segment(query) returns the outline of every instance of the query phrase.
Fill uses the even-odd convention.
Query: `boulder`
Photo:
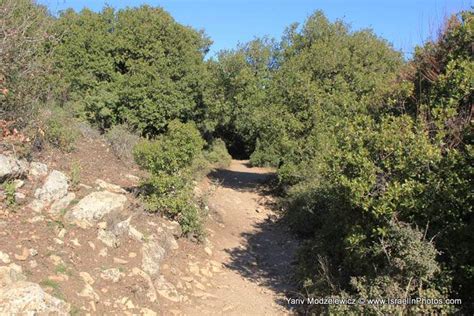
[[[179,246],[174,236],[170,231],[162,229],[163,228],[158,227],[157,231],[157,235],[153,234],[153,239],[157,240],[167,251],[172,250],[176,250],[180,247]]]
[[[70,305],[65,302],[46,293],[38,284],[24,281],[20,281],[9,285],[1,289],[0,290],[0,314],[5,315],[34,315],[38,314],[47,315],[51,314],[58,315],[69,315]]]
[[[27,173],[28,169],[28,163],[24,160],[19,160],[11,156],[6,156],[0,153],[0,182],[4,181],[8,179],[18,178],[23,176]]]
[[[125,190],[121,187],[117,185],[109,183],[100,179],[96,179],[95,183],[98,187],[100,189],[116,193],[126,194],[128,192]]]
[[[70,192],[65,195],[65,196],[58,200],[54,201],[50,208],[49,212],[53,215],[58,215],[66,209],[69,205],[76,197],[75,193]]]
[[[39,162],[31,162],[29,172],[30,177],[34,179],[37,179],[46,176],[48,172],[48,168],[47,165]]]
[[[25,277],[22,273],[22,268],[19,266],[15,264],[11,264],[8,266],[1,266],[0,269],[0,290],[4,287],[8,285],[19,281],[23,281],[27,279]]]
[[[101,241],[107,246],[112,248],[116,248],[120,246],[120,240],[118,236],[117,236],[112,232],[108,230],[102,229],[100,230],[99,230],[97,238]]]
[[[153,239],[143,244],[142,249],[142,269],[152,277],[159,275],[161,261],[164,259],[166,251],[156,240]]]
[[[64,197],[68,192],[69,184],[68,186],[68,181],[67,177],[63,173],[56,170],[53,170],[48,176],[45,181],[43,187],[36,190],[35,194],[35,198],[42,201],[49,203],[60,199]]]
[[[52,314],[57,315],[69,315],[70,305],[65,302],[46,293],[38,284],[25,281],[25,277],[21,272],[21,267],[13,264],[7,267],[0,267],[0,315],[48,315]]]
[[[93,226],[107,214],[116,212],[120,212],[124,209],[127,199],[125,195],[104,191],[96,192],[91,193],[85,197],[67,213],[65,217],[66,221],[77,225],[83,228],[87,228]]]
[[[180,302],[182,299],[182,297],[178,292],[175,286],[164,278],[164,276],[160,275],[155,281],[155,287],[158,294],[163,297],[173,302]]]

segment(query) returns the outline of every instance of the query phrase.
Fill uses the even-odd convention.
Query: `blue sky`
[[[294,22],[302,22],[314,11],[320,9],[332,20],[342,18],[356,29],[369,27],[393,44],[396,49],[402,50],[408,58],[414,47],[435,34],[445,17],[464,9],[469,9],[473,4],[473,0],[106,0],[37,0],[38,3],[47,5],[51,12],[55,13],[69,7],[79,10],[86,7],[99,12],[106,4],[116,8],[132,7],[144,4],[163,7],[180,23],[191,26],[197,29],[204,29],[214,42],[210,53],[211,57],[218,50],[234,48],[239,42],[246,42],[254,38],[267,35],[279,39],[286,26]]]

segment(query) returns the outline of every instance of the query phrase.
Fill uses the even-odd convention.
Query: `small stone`
[[[108,249],[106,248],[102,248],[99,252],[99,256],[103,257],[107,257],[108,253]]]
[[[195,280],[194,279],[193,285],[197,288],[203,291],[207,290],[206,289],[206,287],[201,283]]]
[[[54,240],[54,242],[60,245],[63,245],[65,243],[63,241],[57,238],[52,239]]]
[[[21,189],[19,188],[23,187],[24,183],[25,183],[24,181],[20,179],[17,179],[13,181],[13,185],[15,189]]]
[[[96,282],[94,280],[89,273],[85,272],[80,272],[79,274],[82,279],[88,284],[92,285]]]
[[[140,311],[140,314],[144,316],[156,316],[157,314],[157,313],[150,309],[146,308],[142,308]]]
[[[129,235],[138,241],[142,241],[144,239],[144,235],[139,231],[133,227],[134,226],[129,225]]]
[[[36,249],[32,248],[30,248],[29,251],[30,256],[34,257],[34,256],[38,255],[38,251]]]
[[[163,275],[159,276],[155,282],[155,287],[159,295],[173,302],[179,302],[181,301],[181,297],[177,291],[174,285],[164,279]]]
[[[8,254],[0,251],[0,261],[4,263],[5,264],[9,264],[11,262],[10,258]]]
[[[17,260],[22,261],[24,261],[29,257],[30,253],[28,249],[27,248],[23,248],[21,254],[15,254],[14,256]]]
[[[111,281],[114,283],[118,282],[124,275],[118,268],[109,268],[111,269],[107,269],[101,272],[101,278],[103,278],[105,280]]]
[[[58,238],[62,238],[60,239],[64,238],[65,235],[67,231],[65,230],[67,229],[62,228],[58,234]]]
[[[100,229],[104,229],[104,231],[107,227],[107,222],[99,222],[97,225],[97,227]]]
[[[34,212],[39,213],[45,208],[46,204],[44,201],[38,200],[34,200],[26,206]]]
[[[70,240],[73,245],[77,247],[80,247],[81,245],[78,240],[77,238],[73,239]]]
[[[213,253],[210,247],[205,247],[204,250],[206,253],[207,254],[210,256],[212,256],[212,252]]]
[[[45,219],[44,216],[40,215],[37,216],[34,216],[34,217],[28,220],[28,222],[33,224],[34,223],[45,221],[43,220]]]
[[[63,261],[59,256],[55,255],[50,255],[50,259],[53,263],[53,264],[57,266],[58,265],[63,263]]]
[[[58,275],[53,275],[48,277],[49,280],[60,282],[68,281],[69,280],[69,276],[65,274],[60,274]]]
[[[229,311],[235,308],[235,306],[233,305],[227,305],[222,309],[222,313],[223,311],[224,313]]]
[[[132,252],[131,252],[128,254],[129,258],[134,258],[138,255],[136,253]]]
[[[95,182],[97,186],[98,185],[99,188],[107,191],[116,193],[125,194],[127,193],[127,191],[120,187],[120,186],[106,182],[100,179],[97,179]]]
[[[120,258],[114,257],[113,260],[115,263],[122,264],[126,264],[129,262]]]
[[[88,243],[90,247],[94,250],[96,249],[96,247],[94,243],[90,241]]]
[[[198,266],[193,264],[194,265],[190,265],[189,267],[189,271],[194,274],[197,275],[201,274],[200,273],[200,270]]]
[[[135,182],[139,182],[140,180],[140,178],[134,175],[130,174],[126,174],[125,177],[130,180]]]
[[[32,269],[33,269],[37,267],[38,267],[38,262],[37,264],[36,260],[32,260],[28,262],[30,263],[29,264]]]
[[[83,188],[87,190],[93,189],[92,188],[92,187],[88,185],[82,183],[81,182],[78,186]]]
[[[16,204],[17,203],[19,203],[25,200],[26,199],[26,195],[23,193],[19,192],[15,192],[14,196]]]
[[[91,285],[86,283],[85,286],[82,291],[78,294],[79,296],[88,298],[93,299],[97,302],[98,302],[100,298],[99,296],[92,287]]]
[[[154,302],[157,300],[157,296],[155,287],[151,278],[147,273],[143,271],[136,267],[134,267],[131,274],[134,275],[138,275],[145,279],[147,281],[148,285],[148,291],[146,295],[150,301],[150,302]]]
[[[120,241],[114,233],[108,230],[106,230],[101,229],[98,233],[97,238],[109,247],[114,248],[116,248],[120,246]]]
[[[132,309],[136,307],[135,306],[131,300],[128,300],[125,305],[128,309]]]
[[[201,270],[200,268],[200,273],[205,276],[210,278],[211,276],[212,278],[212,274],[208,269],[202,268]]]

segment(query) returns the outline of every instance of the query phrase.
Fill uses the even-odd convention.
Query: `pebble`
[[[28,249],[27,248],[23,248],[22,253],[20,254],[15,254],[14,256],[17,260],[22,261],[24,261],[29,257],[30,253]]]
[[[128,262],[128,261],[115,257],[114,256],[113,261],[116,263],[123,264],[127,264]]]
[[[205,247],[204,250],[206,253],[207,254],[210,256],[212,256],[213,253],[210,247]]]
[[[8,254],[0,251],[0,261],[6,264],[9,264],[11,262],[10,258]]]

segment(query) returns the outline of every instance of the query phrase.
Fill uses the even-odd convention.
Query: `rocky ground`
[[[215,172],[197,187],[196,194],[207,196],[209,204],[209,217],[206,224],[207,237],[202,245],[183,238],[178,223],[144,212],[134,193],[142,174],[133,166],[119,162],[101,139],[88,137],[81,140],[76,151],[70,154],[52,151],[44,152],[34,157],[32,163],[16,159],[9,153],[0,154],[0,179],[14,179],[15,193],[0,190],[0,315],[30,312],[65,314],[124,314],[157,315],[246,314],[270,315],[290,313],[283,297],[291,290],[290,271],[296,242],[283,227],[278,226],[278,217],[269,206],[271,198],[260,186],[271,174],[265,169],[248,168],[243,161],[234,161],[229,169]]]

